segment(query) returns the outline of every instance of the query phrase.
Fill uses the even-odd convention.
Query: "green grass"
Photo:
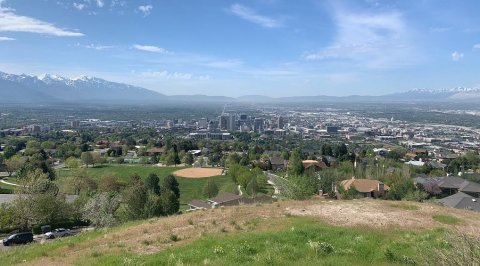
[[[0,193],[4,193],[8,194],[10,193],[14,193],[16,186],[11,185],[3,183],[0,182]],[[13,184],[18,184],[18,182],[17,178],[13,177],[9,177],[4,179],[6,182],[15,183]]]
[[[76,263],[80,265],[201,265],[365,265],[404,265],[414,262],[422,265],[422,258],[419,254],[428,250],[432,245],[436,245],[434,240],[443,238],[444,231],[439,229],[420,232],[393,230],[383,230],[368,228],[353,228],[339,227],[322,224],[310,218],[291,217],[280,219],[276,221],[262,221],[271,224],[272,230],[243,233],[207,235],[189,244],[168,249],[152,255],[138,255],[129,253],[115,254],[103,254],[97,257],[84,258]],[[312,248],[309,242],[318,244],[318,249]]]
[[[165,177],[175,171],[184,168],[176,167],[159,167],[147,165],[102,165],[99,166],[87,168],[87,172],[89,176],[97,180],[99,180],[105,176],[110,174],[113,175],[123,182],[127,182],[132,175],[137,174],[144,178],[151,173],[155,173],[161,178]],[[75,170],[61,169],[56,172],[58,180],[63,177],[68,177],[74,174]]]
[[[99,180],[107,175],[112,175],[118,178],[119,181],[123,182],[127,182],[132,175],[137,174],[142,178],[146,178],[150,173],[154,173],[158,175],[160,179],[160,183],[168,175],[182,168],[178,167],[163,167],[134,165],[103,165],[101,166],[87,169],[87,173],[94,179]],[[180,197],[181,209],[186,209],[189,202],[193,199],[202,199],[205,197],[202,194],[203,188],[208,179],[208,178],[195,179],[176,177],[180,187]],[[227,176],[217,176],[213,177],[220,191],[233,192],[235,185],[231,178]],[[70,170],[57,170],[57,179],[60,183],[62,179],[64,179],[74,174],[74,171]]]
[[[437,221],[441,223],[452,225],[454,225],[458,224],[462,222],[462,220],[456,217],[449,215],[435,215],[431,217],[436,221]]]
[[[418,210],[420,209],[419,206],[409,203],[402,202],[398,203],[393,203],[389,204],[390,207],[397,208],[405,210]]]

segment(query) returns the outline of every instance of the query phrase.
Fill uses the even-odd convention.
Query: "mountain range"
[[[261,95],[248,95],[235,98],[223,96],[189,95],[173,95],[169,96],[147,89],[121,83],[112,82],[99,78],[83,76],[71,79],[55,75],[45,74],[40,76],[24,75],[17,75],[0,72],[0,103],[33,103],[37,104],[56,103],[91,103],[114,104],[147,104],[181,102],[188,103],[201,103],[214,102],[218,103],[239,102],[261,103],[266,102],[280,103],[345,102],[389,102],[434,101],[442,102],[451,101],[465,101],[474,102],[480,100],[480,88],[465,88],[461,87],[450,89],[435,90],[421,89],[416,89],[405,92],[389,94],[378,96],[366,96],[354,95],[341,97],[333,96],[300,96],[273,98]]]

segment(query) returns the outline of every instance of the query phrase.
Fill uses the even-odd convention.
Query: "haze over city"
[[[445,89],[461,86],[477,88],[480,84],[478,73],[480,54],[480,22],[478,16],[480,5],[477,1],[399,1],[283,1],[269,0],[247,1],[191,1],[187,3],[179,1],[140,1],[96,0],[52,1],[0,0],[0,71],[11,73],[39,75],[49,73],[74,78],[83,74],[142,87],[169,95],[184,94],[197,94],[235,96],[258,94],[272,96],[317,95],[376,95],[405,91],[416,88]]]

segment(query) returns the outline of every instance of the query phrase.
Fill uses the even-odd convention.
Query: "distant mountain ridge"
[[[120,83],[112,82],[97,78],[82,76],[78,78],[71,79],[55,75],[46,74],[39,76],[6,74],[0,71],[0,99],[8,103],[77,103],[86,101],[91,102],[131,103],[154,102],[162,100],[165,95],[146,89]]]
[[[480,100],[480,88],[470,88],[460,87],[449,89],[432,90],[428,89],[414,89],[409,91],[378,96],[362,96],[358,95],[344,96],[298,96],[273,98],[261,95],[247,95],[235,98],[224,96],[186,95],[175,95],[169,96],[143,88],[93,77],[81,76],[73,79],[49,74],[39,76],[25,75],[17,75],[0,72],[0,103],[81,103],[126,104],[149,104],[174,102],[183,103],[225,103],[232,102],[255,103],[304,103],[327,102],[376,102],[433,101],[444,102],[451,101],[476,102]]]

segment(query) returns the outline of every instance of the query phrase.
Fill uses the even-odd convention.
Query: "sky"
[[[320,95],[344,96],[349,95],[379,95],[419,88],[434,89],[447,89],[457,87],[480,87],[480,1],[476,0],[295,0],[255,0],[249,1],[206,0],[0,0],[0,72],[37,75],[48,73],[74,78],[82,74],[139,86],[169,95],[197,94],[230,96],[263,95],[274,97]]]

